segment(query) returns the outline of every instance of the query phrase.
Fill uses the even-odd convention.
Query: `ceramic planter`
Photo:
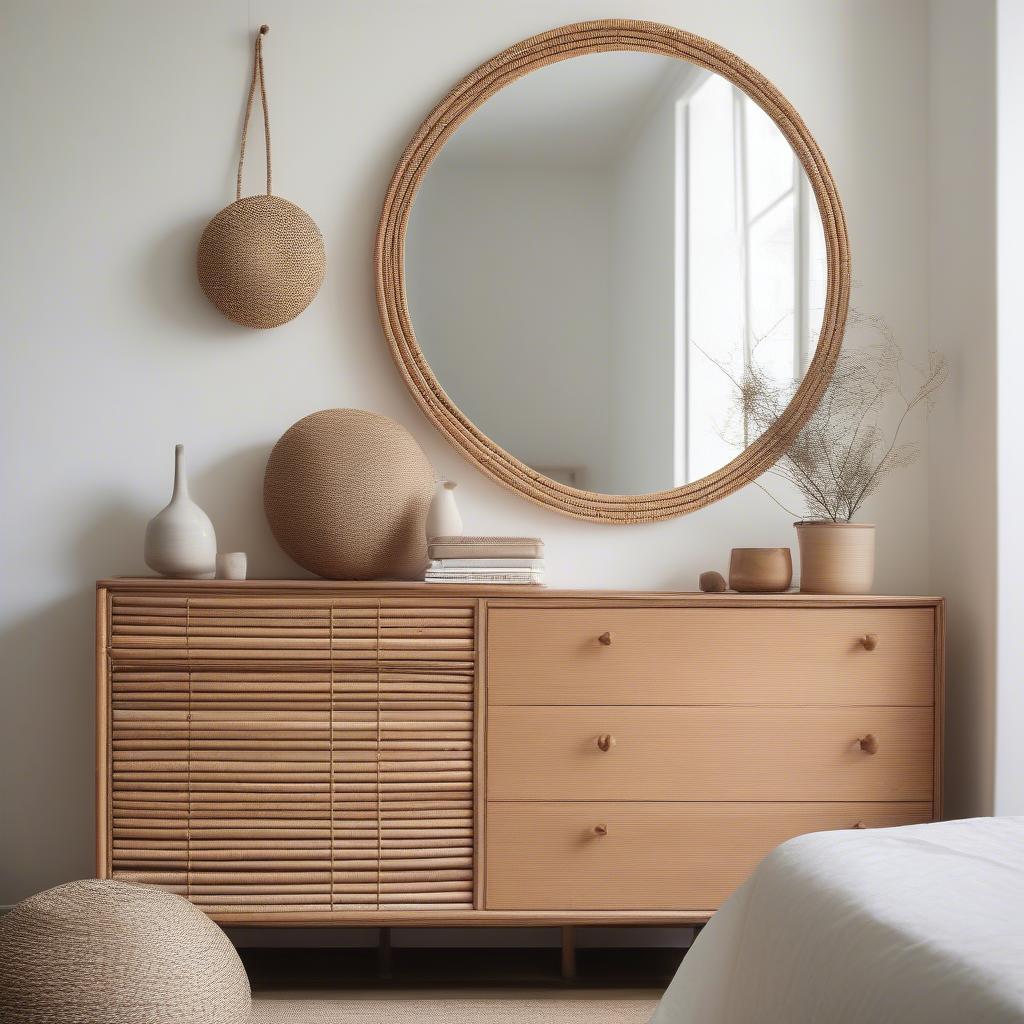
[[[870,593],[873,585],[875,558],[875,525],[858,523],[809,521],[796,523],[800,554],[800,589],[801,593],[854,595]]]
[[[792,562],[790,548],[733,548],[731,554],[729,577],[729,588],[742,593],[774,593],[786,591],[790,587],[792,580]]]

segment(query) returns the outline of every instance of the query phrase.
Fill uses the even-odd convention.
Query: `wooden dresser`
[[[944,603],[934,598],[703,595],[283,581],[224,581],[104,580],[98,586],[98,874],[169,886],[227,924],[478,924],[688,923],[704,921],[774,845],[806,831],[919,823],[940,817]]]

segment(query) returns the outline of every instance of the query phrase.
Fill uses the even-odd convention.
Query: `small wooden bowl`
[[[792,560],[790,548],[734,548],[731,553],[729,577],[729,588],[735,591],[746,593],[773,593],[786,591],[792,583]]]

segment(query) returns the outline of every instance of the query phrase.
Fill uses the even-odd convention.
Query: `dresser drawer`
[[[933,718],[931,708],[838,707],[832,708],[655,707],[588,706],[584,707],[490,707],[488,714],[488,800],[881,800],[930,801],[933,793]],[[861,748],[857,740],[870,734],[877,740],[878,750],[872,754]]]
[[[487,662],[489,703],[495,705],[536,704],[784,704],[802,705],[861,704],[926,706],[933,703],[935,683],[935,608],[788,608],[580,609],[496,608],[489,611]],[[870,634],[875,644],[869,651],[861,641]]]
[[[491,910],[589,910],[646,909],[714,910],[751,872],[761,858],[782,841],[810,831],[856,827],[885,827],[930,821],[930,803],[752,803],[491,803],[487,807],[486,909]],[[601,826],[605,835],[594,833]]]

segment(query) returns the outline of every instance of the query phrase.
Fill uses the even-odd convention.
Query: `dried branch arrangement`
[[[865,316],[851,309],[848,323],[872,330],[879,338],[865,347],[843,348],[836,365],[834,376],[822,400],[781,459],[768,474],[792,484],[802,496],[806,510],[803,518],[848,523],[890,474],[912,464],[920,454],[917,443],[900,443],[901,430],[912,412],[920,407],[927,415],[948,375],[944,357],[930,352],[926,369],[916,369],[908,365],[888,326],[880,318]],[[779,419],[797,385],[781,384],[763,371],[754,359],[736,383],[735,427],[747,438],[759,437]],[[758,483],[783,509],[796,517],[770,490]]]

